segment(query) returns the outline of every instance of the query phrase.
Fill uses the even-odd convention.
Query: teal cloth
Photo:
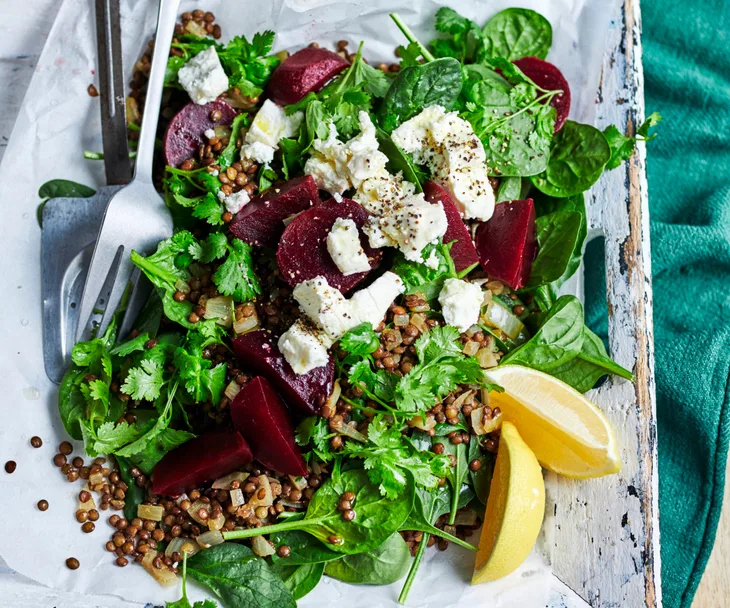
[[[647,144],[655,328],[662,579],[664,607],[690,607],[713,545],[722,504],[730,423],[730,93],[730,0],[641,0],[647,112],[659,111],[663,117],[658,138]],[[602,256],[600,242],[588,246],[586,294],[605,293],[605,271],[599,267]],[[605,301],[587,301],[587,323],[605,336]],[[730,598],[718,598],[717,606],[726,605]]]

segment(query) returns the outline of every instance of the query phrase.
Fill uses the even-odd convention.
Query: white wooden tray
[[[549,605],[553,607],[606,606],[661,607],[655,401],[648,212],[644,148],[640,146],[630,163],[603,176],[589,198],[589,224],[592,233],[605,235],[610,350],[613,357],[636,374],[635,384],[609,381],[590,396],[608,415],[618,432],[623,468],[619,475],[584,482],[558,478],[555,484],[555,528],[552,534],[554,579]],[[639,0],[623,0],[612,22],[603,63],[601,83],[596,97],[598,127],[613,124],[631,133],[644,117]],[[140,608],[142,604],[126,602],[112,597],[93,597],[46,589],[6,569],[0,560],[1,605],[16,608],[46,607],[67,608]]]

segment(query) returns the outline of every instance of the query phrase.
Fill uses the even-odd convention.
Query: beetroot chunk
[[[230,406],[231,414],[234,426],[249,442],[255,459],[268,468],[286,474],[298,476],[306,475],[306,465],[295,440],[295,431],[285,405],[268,380],[259,376],[247,383],[239,392]]]
[[[277,252],[277,262],[283,278],[293,287],[302,281],[324,275],[330,285],[345,293],[349,292],[368,275],[369,271],[345,276],[338,268],[332,259],[327,247],[327,237],[333,225],[338,218],[352,219],[361,231],[369,215],[358,203],[345,198],[339,203],[333,199],[329,199],[304,212],[298,216],[288,225],[281,238]],[[360,243],[370,262],[371,269],[379,265],[383,253],[379,250],[371,248],[365,235],[360,231]]]
[[[204,139],[205,131],[221,125],[229,126],[236,115],[236,110],[220,99],[204,105],[189,103],[180,110],[171,120],[164,137],[164,152],[166,165],[177,167],[184,161],[195,156],[201,144],[208,143]],[[220,112],[221,118],[217,121],[210,120],[211,113],[216,110]]]
[[[554,128],[555,133],[561,129],[568,117],[571,101],[570,89],[567,81],[556,66],[537,57],[531,56],[512,61],[523,73],[540,87],[547,90],[561,90],[562,93],[555,95],[549,103],[558,111]]]
[[[526,285],[529,279],[533,261],[537,251],[537,246],[534,203],[532,199],[507,202],[496,205],[494,214],[488,221],[480,225],[476,233],[476,248],[483,268],[491,278],[498,279],[514,289],[518,289]]]
[[[271,100],[280,105],[289,105],[299,101],[311,92],[317,92],[331,79],[349,66],[348,62],[334,52],[325,49],[306,47],[293,54],[280,64],[273,73],[267,86],[266,91]]]
[[[448,222],[447,230],[443,237],[443,243],[447,244],[455,240],[450,251],[451,256],[454,261],[457,273],[479,262],[477,252],[468,230],[457,207],[448,191],[434,181],[430,180],[424,184],[424,195],[426,200],[433,204],[441,202]]]
[[[327,365],[316,368],[305,374],[299,375],[294,372],[277,347],[276,340],[269,331],[260,330],[237,337],[232,341],[233,349],[238,359],[272,382],[287,403],[297,408],[307,416],[317,414],[333,390],[334,378],[334,362],[331,357]]]
[[[272,188],[262,195],[253,199],[240,210],[230,225],[230,229],[233,235],[254,246],[276,247],[285,228],[284,219],[301,212],[320,201],[317,186],[312,176],[305,176],[290,180],[281,186]]]
[[[167,453],[158,463],[153,470],[153,493],[165,496],[177,496],[202,484],[223,476],[249,463],[253,458],[249,446],[240,434],[234,431],[213,431],[204,434]]]

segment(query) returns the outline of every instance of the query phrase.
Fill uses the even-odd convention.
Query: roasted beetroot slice
[[[295,430],[285,405],[268,380],[259,375],[247,383],[239,392],[231,404],[230,409],[234,427],[248,441],[255,459],[268,468],[286,474],[298,476],[306,475],[306,465],[295,440]]]
[[[536,57],[525,57],[512,62],[527,76],[543,89],[550,90],[560,90],[564,93],[555,95],[550,102],[557,112],[554,132],[559,131],[567,120],[570,109],[571,99],[569,84],[560,71],[555,65]]]
[[[518,289],[526,285],[529,279],[533,261],[537,251],[537,247],[534,204],[532,199],[526,199],[497,204],[493,215],[489,220],[478,227],[476,234],[476,248],[483,268],[491,278],[498,279],[514,289]]]
[[[334,378],[334,362],[331,357],[326,366],[318,367],[305,374],[299,375],[294,372],[277,347],[277,341],[269,331],[259,330],[235,338],[232,343],[234,352],[241,362],[263,376],[271,382],[287,403],[308,416],[318,413],[333,390]]]
[[[292,287],[305,280],[324,275],[330,285],[345,293],[349,292],[368,275],[370,271],[346,276],[338,269],[331,257],[327,248],[327,237],[333,225],[338,218],[352,219],[361,230],[369,215],[358,203],[345,198],[339,203],[333,199],[329,199],[304,212],[298,216],[288,225],[281,238],[277,252],[277,262],[282,276]],[[372,269],[379,265],[382,255],[381,251],[370,247],[366,236],[360,231],[360,240],[363,250],[368,257]]]
[[[447,230],[443,237],[443,242],[448,243],[455,241],[451,248],[450,252],[455,264],[455,269],[459,272],[479,262],[477,252],[468,230],[462,219],[461,215],[449,192],[432,180],[424,183],[424,193],[426,200],[433,204],[441,202],[447,218],[448,226]]]
[[[284,220],[293,215],[302,212],[320,201],[317,186],[311,175],[293,179],[280,186],[272,188],[262,195],[253,199],[241,209],[230,224],[230,230],[233,235],[254,246],[276,247],[285,228]]]
[[[217,100],[204,105],[189,103],[182,108],[172,119],[165,134],[164,141],[164,152],[166,165],[177,167],[184,161],[195,156],[201,144],[205,143],[204,136],[205,131],[221,125],[230,125],[236,115],[236,110],[223,101]],[[211,113],[216,110],[220,111],[222,117],[217,121],[210,120]]]
[[[253,458],[250,448],[241,435],[234,431],[213,431],[204,434],[182,445],[168,453],[158,462],[153,471],[153,494],[166,496],[176,496],[229,473],[249,463]]]
[[[266,88],[267,93],[271,100],[280,105],[286,105],[298,102],[310,92],[317,92],[331,79],[349,66],[348,62],[334,52],[324,49],[306,47],[293,54],[280,64],[273,73]]]

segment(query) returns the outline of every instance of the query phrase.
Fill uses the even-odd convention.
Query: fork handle
[[[170,44],[172,40],[180,0],[160,0],[153,53],[143,116],[139,138],[135,168],[135,179],[143,182],[152,183],[152,176],[153,158],[158,121]]]

